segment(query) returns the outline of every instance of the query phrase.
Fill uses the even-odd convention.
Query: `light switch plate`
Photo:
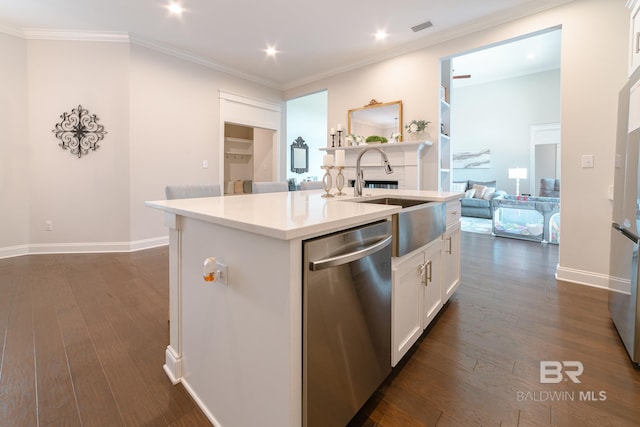
[[[594,159],[593,155],[588,155],[584,154],[586,155],[582,155],[582,159],[581,164],[582,164],[582,168],[593,168],[594,166]]]
[[[202,168],[207,169],[209,167],[209,163],[208,160],[203,160],[202,163]]]
[[[218,273],[216,279],[216,280],[219,284],[223,284],[227,285],[229,284],[228,279],[228,272],[227,265],[223,263],[217,261],[216,270]]]

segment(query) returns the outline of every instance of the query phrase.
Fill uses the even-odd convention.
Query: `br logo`
[[[583,373],[584,369],[583,364],[578,361],[540,361],[540,383],[559,383],[568,378],[574,383],[581,383],[578,377]]]

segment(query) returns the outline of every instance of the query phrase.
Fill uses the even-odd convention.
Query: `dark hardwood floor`
[[[350,424],[354,426],[575,426],[640,426],[640,371],[632,366],[609,317],[607,291],[554,280],[554,275],[558,259],[558,246],[473,233],[462,232],[462,280],[460,286],[434,323]],[[540,361],[580,361],[584,367],[579,384],[565,380],[558,384],[540,384]]]
[[[353,426],[574,426],[631,426],[640,424],[640,371],[632,367],[609,318],[606,291],[555,281],[554,275],[559,249],[555,246],[464,232],[462,236],[462,283],[435,323],[352,421]],[[161,248],[126,254],[40,255],[0,260],[0,426],[206,426],[210,424],[181,386],[172,386],[162,369],[168,337],[168,249]],[[539,364],[541,360],[580,361],[585,367],[579,383],[540,384]],[[604,396],[607,400],[586,400],[586,396],[598,398]]]

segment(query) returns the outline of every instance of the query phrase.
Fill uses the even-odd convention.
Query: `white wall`
[[[50,251],[53,244],[67,244],[90,247],[95,243],[129,242],[128,194],[129,190],[129,109],[128,105],[129,89],[128,69],[129,61],[129,45],[121,43],[73,42],[32,40],[27,42],[28,68],[29,140],[30,216],[30,244],[34,251]],[[59,147],[59,141],[52,132],[62,113],[69,112],[80,104],[98,117],[108,133],[98,149],[80,158]],[[53,221],[54,231],[45,231],[45,220]]]
[[[558,7],[382,62],[285,91],[285,98],[289,99],[326,88],[329,93],[329,123],[345,122],[348,109],[363,105],[372,97],[382,102],[398,99],[403,100],[405,122],[422,118],[437,123],[439,107],[439,74],[440,60],[499,42],[554,27],[562,27],[561,117],[562,135],[562,237],[560,252],[559,278],[599,286],[608,286],[609,241],[611,205],[607,198],[607,187],[612,181],[616,123],[617,93],[626,80],[629,18],[624,0],[578,0]],[[430,148],[425,170],[435,189],[437,181],[437,145]],[[582,170],[580,163],[581,154],[594,154],[595,168]]]
[[[299,182],[313,176],[318,180],[322,179],[324,172],[321,168],[323,153],[319,149],[327,146],[328,136],[330,127],[327,123],[327,112],[328,98],[326,90],[290,100],[287,103],[287,135],[286,139],[287,161],[287,179],[294,178]],[[301,174],[291,172],[290,146],[298,137],[302,137],[309,148],[309,172]]]
[[[491,165],[489,169],[453,169],[453,181],[473,180],[484,181],[496,180],[497,188],[515,195],[516,181],[507,177],[507,169],[515,167],[530,168],[530,125],[556,122],[560,122],[560,70],[553,70],[488,83],[466,86],[453,89],[451,93],[452,101],[451,119],[452,151],[456,152],[487,148],[491,149]],[[520,192],[529,192],[529,179],[520,181]]]
[[[270,129],[254,128],[254,152],[253,159],[254,163],[253,180],[257,182],[276,181],[276,174],[274,168],[274,164],[276,160],[273,140],[275,131]]]
[[[164,198],[164,186],[170,183],[218,183],[220,158],[220,89],[280,104],[281,92],[186,61],[128,43],[104,42],[26,40],[0,33],[0,45],[8,65],[0,70],[0,123],[6,136],[0,145],[1,184],[0,193],[9,209],[3,209],[0,228],[0,257],[30,253],[127,250],[166,242],[167,230],[159,213],[144,206],[144,201]],[[108,133],[98,148],[80,159],[59,147],[52,130],[63,112],[68,112],[79,104],[96,114]],[[53,221],[53,231],[45,231],[45,220]],[[202,169],[202,160],[209,160],[209,169]]]
[[[131,111],[130,130],[131,147],[130,196],[130,241],[143,243],[168,234],[162,217],[158,212],[144,206],[144,201],[164,199],[164,187],[168,184],[196,184],[217,183],[223,185],[220,181],[220,168],[221,136],[224,132],[220,127],[220,106],[219,91],[223,90],[277,103],[281,102],[280,92],[208,68],[138,46],[131,45],[130,90],[130,107]],[[202,160],[208,160],[209,168],[202,169]]]
[[[16,37],[0,34],[0,50],[3,64],[0,68],[0,127],[2,134],[0,141],[0,197],[2,204],[0,211],[0,257],[9,256],[24,253],[29,236],[29,185],[27,99],[27,70],[26,41]]]

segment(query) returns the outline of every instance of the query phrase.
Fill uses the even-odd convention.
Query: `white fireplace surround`
[[[417,141],[415,142],[407,142],[376,144],[372,146],[379,148],[385,152],[393,170],[392,174],[387,175],[383,169],[381,156],[377,151],[373,150],[364,154],[361,161],[365,181],[369,180],[384,181],[398,181],[398,189],[409,189],[426,190],[425,177],[422,169],[427,150],[434,144],[430,141]],[[347,183],[351,180],[355,180],[356,175],[355,170],[358,155],[362,150],[371,144],[356,146],[328,148],[321,148],[320,150],[332,154],[341,149],[345,151],[345,167],[343,174]],[[334,168],[331,173],[334,180],[337,173]]]

